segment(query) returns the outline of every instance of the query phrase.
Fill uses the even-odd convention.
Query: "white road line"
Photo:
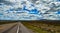
[[[19,33],[19,27],[18,25],[17,32],[18,33]]]

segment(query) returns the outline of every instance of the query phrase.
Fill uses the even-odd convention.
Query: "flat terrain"
[[[16,22],[14,23],[10,22],[12,23],[8,22],[9,23],[5,22],[2,22],[2,24],[0,24],[0,33],[33,33],[33,32],[24,26],[21,22]]]
[[[23,21],[19,22],[21,21],[17,22],[13,22],[10,21],[6,22],[2,22],[4,23],[0,22],[0,33],[60,33],[60,22],[58,21],[56,22],[52,21],[54,22],[48,21],[50,22],[46,21]]]
[[[6,30],[9,30],[17,25],[17,23],[9,23],[7,24],[1,24],[0,27],[0,33],[5,33]]]
[[[58,22],[45,22],[37,21],[33,21],[31,22],[22,22],[25,26],[33,31],[33,32],[38,33],[60,33],[60,23]]]

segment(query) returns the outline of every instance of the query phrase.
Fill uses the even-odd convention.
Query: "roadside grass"
[[[22,22],[26,27],[30,29],[35,33],[60,33],[60,23],[51,23],[47,22],[49,23],[43,22]]]
[[[26,27],[30,29],[35,33],[49,33],[49,32],[42,29],[38,27],[34,26],[30,24],[28,23],[30,22],[23,22],[23,23]]]
[[[0,21],[0,25],[4,24],[15,23],[17,22],[15,21]]]

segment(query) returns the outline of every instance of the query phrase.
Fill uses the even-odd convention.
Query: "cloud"
[[[60,10],[60,2],[57,2],[57,0],[47,0],[49,1],[45,0],[28,0],[30,1],[24,0],[15,0],[17,1],[13,0],[0,0],[0,20],[39,20],[43,19],[54,20],[60,20],[59,18],[60,16],[55,12],[59,12],[57,11]],[[37,1],[39,1],[39,4],[36,4]],[[31,6],[32,3],[34,6]],[[21,3],[24,2],[24,4]],[[27,7],[24,7],[25,6]]]
[[[0,3],[3,3],[7,5],[12,5],[15,4],[9,1],[4,0],[0,0]]]

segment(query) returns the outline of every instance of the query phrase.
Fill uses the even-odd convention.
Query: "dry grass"
[[[26,27],[30,29],[36,33],[60,33],[60,24],[58,23],[52,23],[48,22],[50,23],[44,22],[22,22]]]

